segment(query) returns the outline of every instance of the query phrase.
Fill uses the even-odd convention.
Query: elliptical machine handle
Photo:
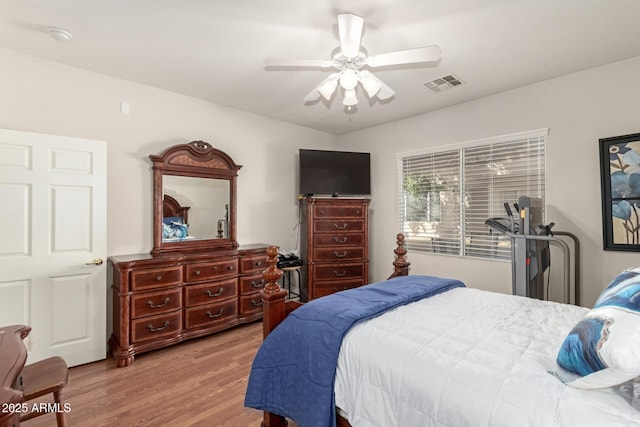
[[[509,203],[506,202],[503,204],[510,222],[510,231],[515,234],[515,222],[513,214],[511,209]]]

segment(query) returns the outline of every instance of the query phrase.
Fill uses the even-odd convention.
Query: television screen
[[[329,194],[334,195],[370,195],[370,153],[334,151],[299,149],[299,193],[307,195]]]

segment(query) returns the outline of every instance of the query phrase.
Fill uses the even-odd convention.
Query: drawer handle
[[[148,306],[151,308],[161,308],[165,306],[170,300],[169,296],[168,298],[167,296],[163,301],[163,303],[155,305],[152,300],[147,301]]]
[[[221,287],[220,288],[215,294],[213,293],[208,289],[207,288],[206,292],[209,297],[215,297],[220,296],[223,292],[224,289],[225,288]]]
[[[232,265],[231,264],[228,268],[228,270],[233,271],[234,270],[234,266]]]
[[[211,312],[209,311],[206,312],[207,317],[213,319],[217,318],[221,316],[224,310],[224,308],[220,308],[219,312],[216,314],[211,314]]]
[[[335,276],[340,277],[346,276],[347,272],[346,270],[341,272],[339,272],[335,270],[334,271]]]
[[[261,267],[262,263],[261,261],[257,261],[255,265],[259,267],[260,265]]]
[[[339,224],[334,223],[334,227],[337,229],[342,230],[346,229],[348,225],[347,223],[343,223],[343,225],[341,226],[337,225]]]
[[[195,273],[196,277],[197,276],[201,275],[201,271],[200,270],[196,270]]]
[[[160,275],[159,274],[156,278],[157,281],[161,281],[162,280],[162,276]]]
[[[154,327],[153,324],[148,324],[147,327],[151,332],[157,332],[162,331],[167,328],[170,323],[170,321],[169,320],[165,320],[163,326],[161,327]]]
[[[319,209],[319,213],[322,214],[326,213],[325,212],[323,209]]]
[[[255,307],[261,306],[263,303],[263,301],[261,300],[258,302],[257,302],[253,300],[251,300],[252,305]]]
[[[344,253],[340,254],[336,251],[334,251],[334,255],[338,258],[343,258],[347,256],[347,251],[343,251],[343,252]]]
[[[335,244],[336,243],[346,243],[348,238],[346,236],[341,240],[339,240],[338,237],[334,237]]]
[[[252,287],[255,288],[259,288],[263,286],[264,286],[264,279],[260,280],[262,281],[256,283],[256,282],[252,280],[251,283]]]

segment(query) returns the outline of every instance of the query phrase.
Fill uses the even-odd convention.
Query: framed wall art
[[[603,245],[605,250],[640,251],[640,133],[628,135],[605,138],[599,140],[601,176],[601,187],[603,222]]]

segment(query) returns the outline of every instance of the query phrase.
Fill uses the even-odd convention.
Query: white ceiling
[[[0,47],[199,98],[338,135],[429,111],[577,71],[640,55],[640,0],[205,0],[0,0]],[[362,46],[371,54],[437,44],[443,50],[440,63],[373,70],[374,74],[396,91],[395,97],[386,103],[369,102],[362,91],[358,91],[359,103],[355,112],[345,113],[340,93],[331,104],[320,101],[306,105],[302,99],[332,70],[265,70],[263,60],[267,58],[306,59],[330,59],[338,43],[336,14],[345,12],[361,15],[365,21]],[[423,83],[452,73],[459,77],[464,85],[434,94]],[[67,43],[55,41],[46,32],[47,26],[59,26],[73,33],[73,40]],[[595,84],[625,84],[612,80]]]

